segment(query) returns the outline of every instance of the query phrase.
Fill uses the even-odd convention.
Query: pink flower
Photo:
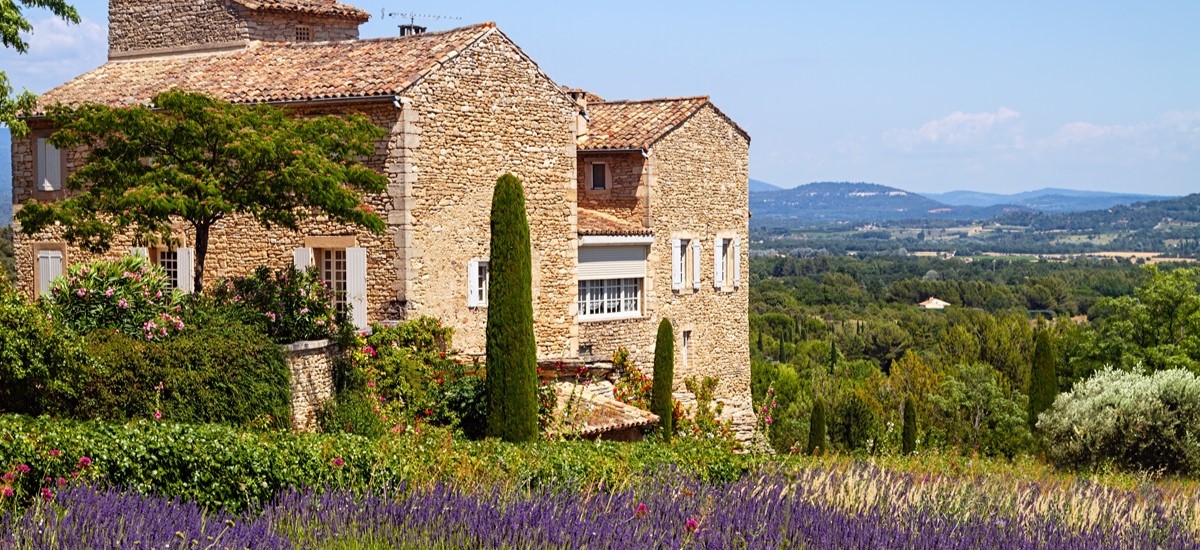
[[[161,420],[162,416],[162,415],[161,411],[156,409],[153,414],[154,419],[157,420]]]
[[[115,291],[114,289],[110,287],[105,292],[105,297],[111,298],[113,295]]]
[[[339,457],[335,457],[332,461],[332,465],[339,468],[344,466],[345,465],[345,461],[341,458]]]
[[[55,457],[59,457],[61,454],[61,450],[57,449],[51,449],[53,450],[49,451],[50,456]]]
[[[5,487],[2,492],[3,496],[6,497],[10,498],[14,496],[14,492],[12,488]]]
[[[362,350],[363,353],[369,355],[373,357],[377,355],[377,352],[373,346],[367,345]]]
[[[92,460],[86,456],[82,456],[79,460],[78,464],[79,464],[80,468],[87,468],[92,464]]]
[[[648,511],[647,507],[645,503],[639,503],[635,510],[635,517],[640,518],[645,517]]]
[[[275,322],[277,318],[276,314],[273,312],[267,312],[266,315],[272,322]]]
[[[118,307],[121,309],[126,309],[129,307],[129,303],[123,298],[120,298],[118,302]]]
[[[10,482],[14,480],[15,476],[16,475],[11,472],[7,472],[1,476],[0,475],[0,479],[1,479],[6,482]]]
[[[321,319],[320,319],[316,321],[316,325],[320,326],[324,326],[325,324],[325,320]]]
[[[57,478],[57,484],[60,486],[65,486],[68,482],[68,480],[62,477],[58,477],[60,478]]]
[[[87,292],[86,289],[81,288],[76,291],[76,295],[81,298],[86,296]]]
[[[768,416],[765,419],[765,423],[768,424],[768,425],[773,423],[773,421],[772,417]]]
[[[175,326],[176,330],[183,330],[184,326],[184,323],[180,320],[176,320],[175,322]]]
[[[42,488],[41,493],[44,499],[48,501],[53,500],[54,494],[52,490],[48,488]]]
[[[48,484],[52,482],[52,478],[48,476],[46,476],[43,481],[44,481],[44,483]]]
[[[375,382],[371,381],[367,382],[367,387],[371,388],[375,388],[376,386]]]
[[[18,473],[24,474],[30,472],[30,467],[26,464],[21,464],[19,465],[18,465],[16,469],[17,469]]]
[[[695,533],[699,528],[699,524],[698,520],[690,516],[685,523],[685,529],[690,533]]]
[[[304,307],[299,310],[299,313],[302,315],[309,313],[309,309],[306,307]]]
[[[156,292],[155,297],[158,298],[162,298],[162,291],[160,290]]]

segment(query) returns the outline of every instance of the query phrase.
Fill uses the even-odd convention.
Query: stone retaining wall
[[[299,430],[311,430],[316,428],[316,414],[321,403],[333,398],[333,362],[337,352],[337,346],[330,340],[319,340],[297,342],[283,346],[291,374],[292,410],[292,420],[293,428]]]

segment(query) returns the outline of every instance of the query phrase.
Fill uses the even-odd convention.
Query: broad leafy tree
[[[7,48],[12,48],[22,55],[28,51],[29,45],[20,34],[24,32],[29,32],[34,29],[21,11],[25,8],[44,8],[63,20],[77,24],[81,21],[75,9],[62,0],[0,0],[0,44]],[[11,96],[13,90],[4,71],[0,71],[0,123],[11,128],[16,135],[23,135],[27,130],[26,124],[18,118],[18,113],[32,108],[35,103],[35,96],[27,91],[15,96]]]
[[[383,131],[361,115],[301,117],[269,105],[235,105],[197,93],[174,90],[153,97],[153,105],[118,108],[89,104],[77,108],[54,106],[48,113],[58,129],[49,140],[58,148],[92,147],[85,164],[67,179],[70,198],[52,203],[29,202],[16,216],[24,233],[32,234],[60,222],[65,239],[93,252],[106,251],[117,234],[133,234],[135,244],[173,243],[172,222],[183,221],[194,229],[196,258],[194,278],[197,292],[201,290],[211,230],[217,223],[236,215],[248,217],[267,228],[297,229],[301,219],[318,212],[336,221],[383,232],[385,222],[362,202],[363,193],[384,192],[388,179],[364,165],[360,159],[372,154]]]

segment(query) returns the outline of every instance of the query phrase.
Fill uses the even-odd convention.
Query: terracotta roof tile
[[[146,103],[159,92],[174,88],[206,93],[232,102],[245,103],[390,96],[401,93],[439,65],[455,57],[494,29],[494,24],[487,23],[448,31],[395,38],[304,43],[253,43],[248,47],[230,52],[193,56],[160,57],[109,62],[39,97],[40,105],[98,103],[112,106],[126,106]]]
[[[658,423],[658,416],[606,396],[597,394],[577,384],[566,382],[558,382],[554,387],[557,398],[556,410],[560,416],[569,410],[571,414],[566,423],[572,427],[570,434],[584,436],[625,429],[640,426],[650,426]]]
[[[643,226],[623,220],[610,214],[583,208],[577,208],[578,235],[634,236],[632,235],[650,235],[651,231]]]
[[[334,0],[233,0],[237,3],[251,10],[286,12],[296,12],[353,19],[365,22],[370,18],[370,14],[356,7],[338,2]]]
[[[649,149],[653,144],[679,126],[710,101],[706,96],[693,98],[659,99],[632,101],[614,101],[589,104],[588,109],[589,120],[588,133],[579,140],[578,147],[585,150],[606,149]]]

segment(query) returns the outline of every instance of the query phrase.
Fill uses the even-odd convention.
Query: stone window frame
[[[42,189],[38,169],[41,153],[38,143],[38,139],[47,139],[54,133],[53,129],[42,128],[30,131],[29,136],[32,153],[32,198],[43,202],[57,200],[65,198],[66,181],[68,177],[67,150],[58,149],[60,158],[60,180],[58,189],[47,191]]]
[[[612,191],[613,183],[611,172],[611,163],[607,160],[602,161],[587,161],[588,168],[585,173],[585,188],[589,193],[602,194],[607,194]],[[604,166],[604,187],[595,188],[594,175],[596,165]]]
[[[702,287],[703,245],[697,233],[691,232],[672,232],[667,245],[673,249],[675,241],[679,241],[681,248],[680,260],[682,264],[682,286],[676,289],[672,283],[672,292],[677,295],[698,294]],[[674,250],[668,256],[668,261],[671,262],[670,271],[673,280],[675,270],[674,259]]]
[[[41,278],[41,270],[38,256],[41,251],[57,251],[61,253],[62,257],[62,272],[65,276],[69,263],[68,244],[61,242],[32,242],[30,246],[33,264],[31,286],[32,292],[35,298],[39,296],[43,295],[40,288],[38,288]]]

